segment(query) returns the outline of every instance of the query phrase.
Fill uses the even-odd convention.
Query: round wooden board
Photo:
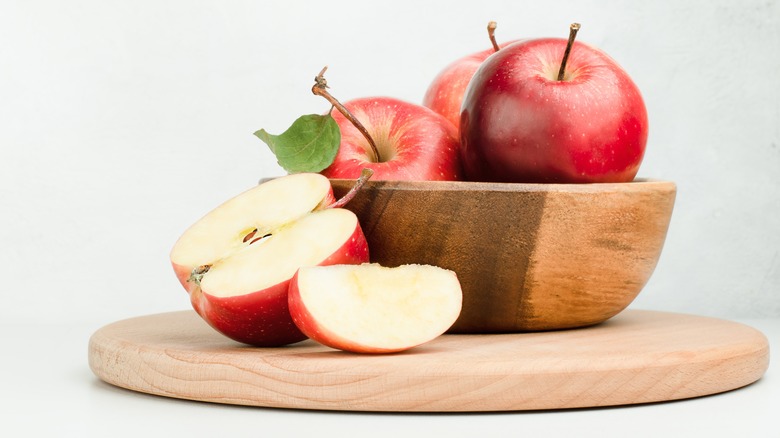
[[[139,317],[109,324],[95,332],[89,342],[89,366],[99,378],[111,384],[141,392],[177,398],[237,405],[328,410],[411,412],[459,412],[555,409],[623,405],[673,400],[707,395],[739,388],[761,379],[769,364],[769,343],[763,333],[743,324],[711,318],[664,312],[627,310],[607,322],[589,328],[551,332],[486,335],[444,335],[427,344],[396,355],[360,355],[333,350],[309,340],[282,348],[254,348],[235,343],[212,330],[194,312],[184,311]]]

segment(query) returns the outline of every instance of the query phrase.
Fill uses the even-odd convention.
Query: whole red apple
[[[523,41],[509,45],[487,59],[474,75],[463,102],[460,124],[462,160],[467,179],[477,181],[556,183],[621,182],[633,180],[643,159],[648,133],[647,112],[640,91],[626,72],[609,56],[597,48],[573,40],[573,36],[569,38],[570,51],[561,80],[559,74],[567,47],[567,39],[548,38]]]
[[[341,131],[341,141],[338,152],[332,164],[320,173],[330,178],[355,179],[365,167],[374,171],[373,180],[462,180],[459,150],[459,141],[456,128],[442,116],[425,107],[390,97],[372,97],[357,99],[344,103],[344,107],[360,122],[376,145],[377,158],[364,133],[339,111],[333,111],[332,114]]]

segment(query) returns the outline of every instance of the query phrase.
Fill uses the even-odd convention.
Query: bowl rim
[[[486,191],[501,192],[560,192],[583,193],[625,192],[642,191],[676,191],[676,185],[673,181],[651,178],[637,178],[630,182],[604,183],[517,183],[495,182],[449,181],[368,180],[363,187],[379,190],[408,191],[435,191],[458,192]],[[331,183],[340,186],[350,186],[355,183],[353,179],[331,178]]]

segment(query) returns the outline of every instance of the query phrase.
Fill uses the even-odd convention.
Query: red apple
[[[624,182],[633,180],[643,159],[648,133],[647,113],[640,91],[625,71],[609,56],[597,48],[578,42],[571,47],[563,78],[559,80],[558,75],[567,47],[567,39],[545,38],[518,42],[505,47],[484,62],[472,79],[463,102],[460,125],[462,160],[467,179],[477,181],[560,183]]]
[[[459,152],[459,141],[456,128],[442,116],[425,107],[389,97],[358,98],[343,104],[345,108],[362,124],[375,143],[379,157],[375,157],[367,138],[354,124],[338,111],[333,110],[332,114],[341,131],[341,141],[338,152],[332,164],[320,173],[330,178],[356,179],[364,167],[374,171],[373,180],[462,180]]]
[[[470,81],[477,70],[486,59],[497,51],[492,48],[491,49],[472,54],[459,59],[446,66],[434,79],[427,90],[422,101],[423,105],[442,115],[456,127],[459,127],[461,107],[465,92]],[[504,47],[516,41],[509,41],[498,46]]]
[[[368,246],[355,214],[343,208],[329,208],[334,202],[331,183],[321,174],[303,173],[270,180],[248,190],[217,207],[185,231],[173,247],[170,257],[176,276],[190,295],[192,306],[205,321],[218,331],[236,341],[257,346],[277,346],[297,342],[307,338],[296,328],[288,309],[288,288],[290,280],[301,266],[361,263],[368,262]]]
[[[459,318],[462,302],[462,291],[455,272],[428,265],[405,265],[393,268],[383,267],[377,264],[363,264],[320,267],[306,267],[299,270],[290,284],[289,307],[294,321],[303,332],[312,339],[332,348],[359,353],[391,353],[405,350],[432,340],[446,331]]]

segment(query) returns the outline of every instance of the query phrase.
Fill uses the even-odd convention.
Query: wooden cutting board
[[[96,331],[89,341],[89,364],[94,373],[107,383],[137,391],[169,397],[229,404],[290,408],[358,411],[421,411],[436,412],[525,410],[591,407],[656,402],[708,395],[746,386],[762,377],[769,364],[769,343],[762,333],[746,325],[713,318],[653,311],[627,310],[607,322],[587,328],[552,332],[487,335],[447,335],[403,353],[388,355],[360,355],[333,350],[309,340],[283,348],[254,348],[235,343],[212,330],[194,312],[186,311],[139,317],[110,324]]]

